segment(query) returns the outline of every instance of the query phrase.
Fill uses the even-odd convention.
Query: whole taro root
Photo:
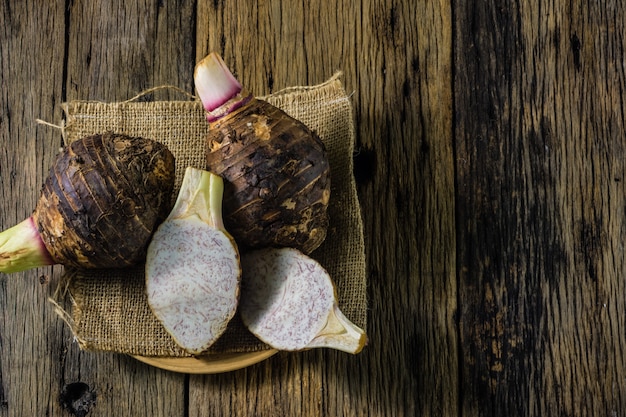
[[[171,196],[174,184],[175,159],[165,145],[146,138],[134,138],[109,132],[104,134],[85,137],[70,144],[59,154],[51,168],[32,216],[0,234],[0,272],[15,272],[45,265],[60,264],[82,268],[107,268],[124,267],[135,264],[144,259],[147,245],[156,227],[167,215],[171,207]]]
[[[194,76],[197,90],[205,108],[211,131],[208,136],[207,170],[223,177],[226,181],[224,204],[224,220],[227,228],[241,246],[256,248],[271,246],[296,248],[307,254],[316,249],[325,239],[328,226],[327,208],[330,195],[330,170],[325,146],[317,135],[305,125],[269,103],[255,98],[243,88],[226,67],[218,54],[212,53],[197,65]]]

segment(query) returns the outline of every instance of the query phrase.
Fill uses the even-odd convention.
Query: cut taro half
[[[243,322],[250,331],[261,340],[274,348],[287,351],[295,351],[317,347],[327,347],[351,353],[359,353],[366,344],[366,336],[364,331],[349,321],[339,309],[336,298],[334,285],[328,273],[318,262],[294,248],[268,248],[250,252],[242,255],[242,293],[240,303],[240,312]]]
[[[176,342],[186,351],[192,354],[199,354],[206,350],[222,335],[237,309],[241,272],[238,250],[234,241],[224,228],[221,211],[223,188],[223,181],[220,177],[199,169],[187,168],[176,203],[169,216],[158,228],[148,248],[146,263],[146,291],[150,308]]]

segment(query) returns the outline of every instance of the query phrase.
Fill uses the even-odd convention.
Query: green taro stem
[[[51,265],[55,263],[48,252],[35,225],[32,217],[29,218],[14,226],[0,233],[0,272],[9,273],[22,271],[42,266]]]

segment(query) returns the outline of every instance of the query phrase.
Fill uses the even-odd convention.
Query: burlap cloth
[[[332,181],[329,208],[330,226],[326,241],[311,256],[319,261],[328,271],[335,282],[340,308],[349,319],[362,328],[366,328],[367,312],[365,260],[362,223],[353,174],[354,127],[351,103],[343,88],[339,74],[335,74],[331,79],[317,86],[289,88],[263,98],[300,120],[318,133],[329,153]],[[66,268],[52,301],[68,324],[82,349],[123,353],[132,355],[181,357],[190,356],[180,349],[150,311],[144,290],[143,266],[128,270],[107,270],[83,271]],[[176,158],[176,192],[180,185],[185,168],[191,166],[204,169],[205,137],[209,129],[199,100],[176,101],[137,102],[137,97],[125,102],[111,103],[79,101],[64,103],[65,121],[63,133],[66,144],[88,135],[110,131],[155,139],[167,145]],[[238,316],[234,317],[226,333],[211,347],[209,352],[248,352],[268,348],[244,328]]]

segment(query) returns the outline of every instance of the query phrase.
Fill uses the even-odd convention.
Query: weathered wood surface
[[[220,375],[188,376],[155,369],[124,356],[79,351],[68,329],[47,301],[62,271],[57,267],[0,276],[0,417],[34,415],[71,416],[58,399],[77,382],[86,383],[96,396],[95,403],[87,401],[90,416],[272,416],[276,415],[347,416],[456,416],[623,415],[626,411],[626,314],[624,246],[625,218],[624,114],[626,14],[621,1],[578,4],[548,0],[443,2],[374,0],[311,1],[107,2],[25,0],[0,4],[0,228],[5,229],[30,214],[49,165],[62,142],[59,132],[34,120],[60,121],[60,103],[70,99],[123,100],[156,85],[173,84],[193,94],[192,67],[209,50],[219,51],[245,85],[260,95],[288,86],[319,83],[340,69],[354,105],[357,134],[356,172],[365,226],[369,274],[369,346],[358,356],[318,350],[295,354],[280,354],[251,368]],[[160,91],[148,98],[167,99],[170,94]]]
[[[623,2],[613,1],[591,4],[525,1],[507,5],[471,1],[455,10],[456,23],[454,65],[456,167],[457,259],[460,328],[461,406],[466,415],[616,415],[626,414],[625,346],[626,268],[624,261],[625,206],[624,63],[626,16]]]

